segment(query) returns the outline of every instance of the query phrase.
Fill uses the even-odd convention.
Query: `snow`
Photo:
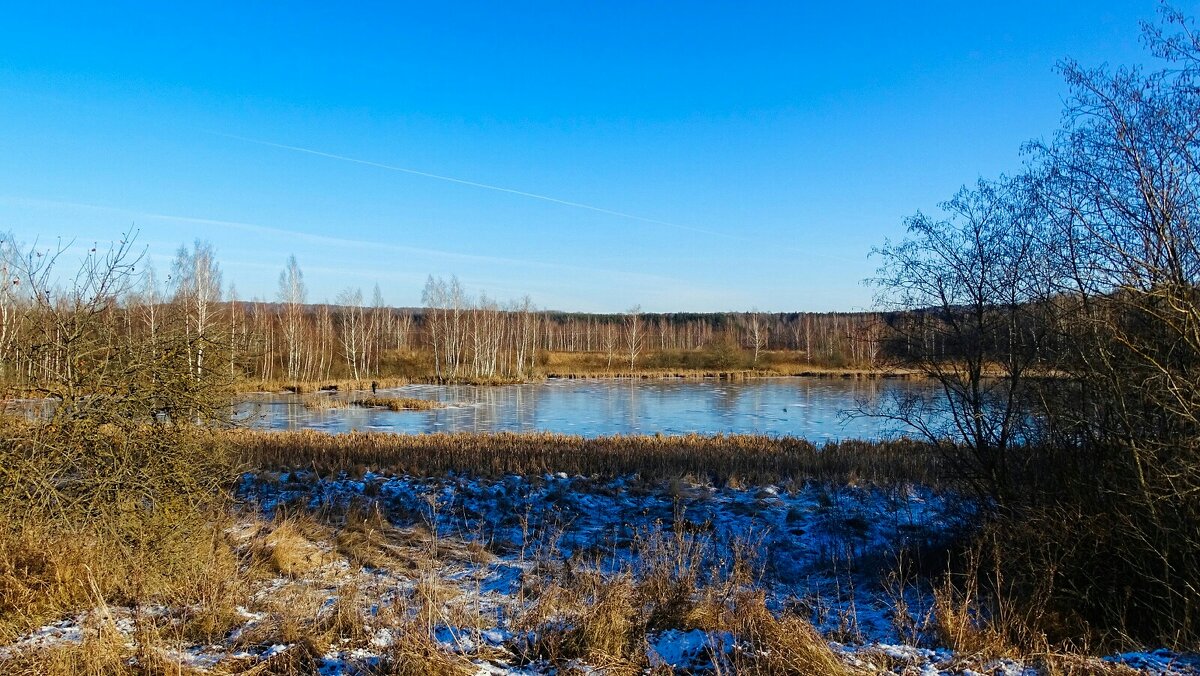
[[[1145,673],[1157,676],[1170,676],[1200,673],[1200,656],[1194,655],[1182,655],[1166,649],[1161,649],[1151,652],[1129,652],[1104,659],[1109,662],[1123,665]]]
[[[735,642],[731,634],[725,633],[712,634],[696,629],[685,631],[671,629],[661,632],[650,640],[647,655],[651,667],[668,667],[693,670],[701,669],[712,653],[722,653]]]
[[[915,587],[900,591],[881,589],[869,571],[906,549],[934,546],[955,534],[968,512],[956,498],[921,487],[833,486],[811,482],[737,488],[679,481],[655,486],[631,476],[606,480],[555,473],[532,477],[512,476],[491,480],[455,475],[438,478],[399,476],[368,472],[359,477],[321,477],[305,471],[243,475],[237,492],[246,513],[230,534],[245,539],[278,510],[298,507],[335,513],[353,506],[378,509],[395,527],[417,533],[436,532],[440,549],[437,583],[453,590],[484,625],[460,626],[444,616],[433,626],[433,639],[445,650],[471,660],[480,675],[561,673],[542,663],[520,664],[510,649],[530,637],[509,624],[523,585],[538,581],[538,561],[571,561],[612,573],[640,566],[653,531],[703,544],[702,575],[726,575],[739,548],[748,547],[756,554],[755,582],[772,610],[803,611],[848,663],[868,670],[901,669],[907,674],[992,674],[1033,676],[1033,668],[1008,659],[966,664],[951,651],[897,628],[893,594],[902,593],[909,610],[919,618],[931,605],[927,592]],[[223,658],[237,657],[260,661],[293,648],[283,643],[237,647],[269,615],[258,606],[302,582],[316,588],[329,612],[340,584],[350,582],[363,593],[369,617],[394,606],[420,582],[412,571],[375,570],[336,556],[305,580],[279,577],[258,582],[248,605],[236,608],[242,622],[219,646],[183,646],[167,656],[199,671],[218,669]],[[706,672],[713,658],[737,647],[733,634],[667,628],[647,636],[646,657],[651,665],[693,673]],[[332,646],[320,659],[321,674],[351,674],[379,661],[400,638],[387,626],[372,630],[359,642]],[[1107,662],[1162,676],[1200,674],[1200,661],[1165,651],[1112,655]],[[86,613],[38,629],[0,650],[0,659],[14,651],[82,641],[90,616]],[[111,609],[115,628],[132,642],[135,631],[128,609]],[[337,554],[329,543],[317,543],[324,552]],[[579,673],[600,672],[580,662]]]

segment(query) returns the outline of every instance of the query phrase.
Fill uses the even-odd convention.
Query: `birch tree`
[[[760,355],[760,351],[767,345],[767,332],[764,319],[763,314],[754,308],[749,314],[748,321],[749,336],[753,352],[753,363],[757,366]]]
[[[339,338],[351,377],[355,380],[360,380],[361,371],[365,368],[366,335],[367,329],[362,306],[363,298],[361,289],[344,289],[337,297],[336,303],[339,307]]]
[[[287,378],[292,381],[299,379],[302,355],[303,319],[304,304],[307,298],[307,292],[302,273],[295,256],[291,255],[284,270],[280,273],[279,282],[278,299],[283,307],[281,321],[284,346],[286,351],[285,361]]]
[[[183,308],[187,319],[187,336],[194,374],[198,377],[204,371],[206,350],[214,341],[213,333],[220,312],[221,290],[222,285],[220,268],[216,262],[211,243],[195,239],[190,250],[183,246],[178,249],[173,266],[173,279],[175,286],[174,301]]]
[[[623,320],[626,350],[629,357],[631,374],[636,367],[636,359],[643,347],[643,337],[640,305],[634,305],[624,315]]]

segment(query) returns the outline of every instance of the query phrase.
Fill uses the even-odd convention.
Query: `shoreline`
[[[371,382],[376,382],[378,389],[393,389],[409,385],[451,385],[494,386],[535,384],[551,380],[719,380],[734,381],[785,378],[835,379],[861,379],[865,380],[888,379],[922,379],[927,377],[917,371],[872,369],[824,369],[820,367],[785,371],[747,370],[720,371],[702,370],[652,370],[599,372],[595,371],[551,371],[520,379],[512,378],[469,378],[440,379],[432,376],[415,378],[387,377],[360,379],[337,378],[297,381],[275,380],[263,382],[237,382],[233,387],[235,394],[265,394],[289,392],[295,394],[370,390]]]

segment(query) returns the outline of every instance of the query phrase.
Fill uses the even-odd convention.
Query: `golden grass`
[[[48,676],[73,675],[99,676],[147,673],[130,666],[131,652],[120,636],[110,629],[98,628],[87,630],[81,642],[22,651],[0,661],[0,668],[6,674],[43,674]],[[186,674],[193,673],[181,669],[177,673]],[[173,673],[166,670],[156,673]]]
[[[545,549],[526,575],[526,594],[509,599],[505,608],[517,639],[503,648],[475,647],[460,655],[434,639],[433,628],[442,624],[468,631],[493,626],[457,581],[446,578],[475,554],[458,538],[444,538],[430,546],[437,534],[392,526],[379,509],[363,505],[290,514],[272,521],[253,518],[224,529],[228,536],[208,544],[210,579],[191,582],[167,602],[211,604],[209,619],[200,608],[183,613],[184,623],[140,624],[133,636],[116,633],[98,580],[81,570],[74,610],[91,609],[83,643],[16,651],[0,660],[0,673],[77,674],[189,674],[171,652],[186,644],[227,642],[226,650],[254,652],[278,643],[290,647],[268,658],[228,655],[217,664],[214,673],[311,674],[327,651],[363,648],[382,653],[368,673],[453,675],[474,673],[470,659],[543,660],[563,674],[583,665],[611,674],[669,673],[651,670],[647,651],[652,633],[669,629],[700,629],[716,636],[728,632],[734,645],[716,646],[710,656],[720,667],[713,673],[850,675],[906,666],[883,654],[860,653],[858,661],[836,652],[804,616],[770,610],[756,583],[758,578],[749,546],[717,551],[709,534],[659,528],[636,534],[632,546],[639,558],[617,572],[603,572],[597,560],[560,561]],[[1023,650],[994,642],[1000,630],[986,625],[974,589],[943,587],[936,599],[934,621],[944,641],[961,651],[956,667],[979,669],[989,659],[1002,655],[1040,666],[1046,674],[1130,674],[1132,670],[1075,654]],[[413,586],[384,601],[387,587],[352,564],[367,565],[413,581]],[[244,627],[235,642],[224,638],[246,618],[230,611],[237,604],[261,613],[261,619]],[[381,651],[369,642],[381,627],[390,630],[393,643]],[[244,579],[270,580],[270,594],[256,597]],[[242,566],[228,567],[230,549],[238,551]]]
[[[654,351],[641,353],[635,368],[630,369],[627,356],[623,359],[619,350],[610,362],[605,352],[542,352],[534,372],[521,376],[498,376],[478,377],[463,375],[450,379],[437,377],[426,352],[412,353],[417,357],[381,365],[381,374],[373,378],[331,378],[297,381],[282,379],[260,380],[243,378],[234,384],[238,393],[287,391],[303,394],[332,389],[343,392],[369,390],[373,381],[381,389],[398,387],[414,383],[431,383],[477,385],[500,385],[539,381],[548,378],[697,378],[740,380],[753,378],[795,376],[822,378],[874,378],[889,377],[910,378],[921,377],[918,372],[908,369],[893,369],[880,366],[837,366],[806,361],[800,353],[780,350],[764,351],[756,364],[749,353],[740,352],[731,360],[715,361],[704,350]]]
[[[438,401],[418,398],[394,397],[378,397],[374,396],[350,399],[324,394],[312,394],[303,396],[303,404],[306,409],[313,410],[332,410],[352,407],[369,408],[383,408],[393,411],[424,411],[444,408],[448,405]]]
[[[789,479],[889,484],[912,481],[936,486],[944,479],[941,456],[923,445],[908,441],[881,442],[845,441],[817,446],[802,439],[751,435],[621,436],[591,438],[551,433],[443,433],[412,435],[372,432],[332,434],[308,430],[279,432],[231,430],[221,436],[246,467],[264,470],[305,468],[331,474],[355,467],[418,476],[465,472],[483,476],[530,475],[558,472],[588,476],[639,475],[647,479],[667,479],[690,475],[723,484],[729,482],[773,483]]]
[[[1018,653],[1005,634],[992,622],[987,620],[980,608],[975,584],[967,584],[965,591],[955,588],[948,579],[934,589],[934,602],[930,620],[939,644],[948,646],[963,655],[986,660]]]
[[[349,400],[339,397],[322,394],[315,394],[303,396],[303,407],[310,410],[330,410],[348,408],[350,404]]]
[[[160,604],[191,608],[185,632],[191,637],[215,636],[231,626],[232,600],[244,590],[238,559],[223,532],[229,519],[212,514],[209,528],[184,532],[179,539],[151,549],[137,543],[120,542],[82,528],[72,532],[43,532],[28,524],[17,531],[0,531],[0,640],[8,640],[36,626],[90,606],[98,596],[122,604]]]
[[[404,377],[390,376],[381,376],[376,378],[357,379],[337,378],[297,381],[285,379],[258,380],[254,379],[243,379],[236,382],[233,387],[237,393],[280,392],[292,392],[298,394],[309,394],[324,391],[337,391],[341,392],[370,390],[373,381],[379,389],[384,389],[401,387],[416,382],[425,382]]]
[[[843,662],[833,651],[827,642],[807,620],[794,615],[777,616],[769,611],[762,593],[748,593],[736,602],[734,634],[749,645],[747,649],[733,652],[731,658],[734,673],[758,675],[787,674],[821,676],[840,676],[852,674],[856,671]]]
[[[404,411],[408,410],[423,411],[445,408],[446,404],[438,401],[415,398],[389,397],[368,397],[353,400],[349,403],[354,406],[368,408],[385,408],[391,411]]]
[[[318,546],[312,535],[313,531],[322,528],[308,518],[292,516],[279,519],[252,551],[252,555],[265,563],[272,572],[291,577],[298,577],[311,574],[329,563],[331,559],[330,553]]]
[[[715,673],[848,675],[857,672],[845,663],[807,619],[789,613],[775,614],[767,608],[764,593],[755,589],[749,564],[737,552],[750,550],[735,547],[734,560],[721,569],[709,560],[715,552],[713,541],[680,532],[666,533],[655,531],[634,537],[641,561],[615,573],[603,573],[599,563],[588,563],[578,567],[543,565],[544,575],[530,582],[534,597],[515,619],[516,632],[527,639],[517,644],[518,654],[529,660],[541,659],[557,665],[581,661],[609,673],[647,673],[649,666],[649,635],[667,629],[700,629],[714,636],[727,631],[733,644],[710,646]]]
[[[234,610],[240,602],[252,607],[251,581],[284,576],[281,588],[256,606],[267,618],[241,634],[241,648],[281,643],[292,647],[264,661],[221,664],[221,669],[249,673],[309,673],[332,645],[364,645],[379,620],[366,614],[379,592],[359,585],[369,578],[338,578],[346,563],[412,573],[418,582],[391,623],[398,638],[379,666],[386,673],[470,673],[468,661],[439,645],[430,634],[434,625],[487,626],[470,610],[459,585],[442,577],[446,561],[480,560],[486,556],[455,540],[439,540],[437,533],[396,529],[377,508],[288,516],[233,529],[226,502],[193,513],[172,505],[136,522],[153,528],[123,530],[121,539],[89,522],[70,532],[29,520],[0,529],[0,640],[9,640],[50,619],[90,610],[88,633],[80,644],[18,651],[0,660],[2,673],[186,673],[164,646],[221,641],[245,619]],[[595,439],[553,434],[441,434],[412,436],[378,433],[260,432],[235,429],[204,438],[231,449],[244,466],[261,469],[304,468],[332,474],[355,466],[415,475],[467,472],[494,476],[554,472],[605,476],[637,474],[649,479],[695,478],[733,484],[796,480],[940,483],[940,456],[917,443],[846,442],[818,447],[803,440],[755,436],[613,437]],[[705,541],[694,533],[643,533],[636,543],[641,562],[615,574],[603,574],[576,561],[546,560],[538,569],[555,571],[530,582],[538,593],[514,624],[535,636],[525,656],[546,658],[562,666],[579,659],[610,673],[645,673],[647,634],[670,628],[731,632],[740,647],[727,658],[734,673],[846,674],[852,671],[803,617],[769,612],[761,594],[752,591],[750,568],[735,559],[719,576],[703,575]],[[1012,630],[983,612],[975,588],[944,586],[935,598],[934,629],[970,661],[1004,655],[1039,660],[1050,673],[1122,673],[1090,661],[1011,641]],[[107,602],[135,608],[157,603],[174,609],[175,625],[141,625],[133,638],[115,632]]]
[[[795,376],[829,378],[917,377],[917,372],[909,370],[889,370],[881,367],[863,366],[832,366],[808,362],[799,353],[787,351],[764,351],[757,363],[753,362],[752,355],[739,353],[729,360],[715,360],[704,350],[686,351],[650,351],[639,356],[637,365],[630,369],[627,354],[623,359],[619,351],[614,353],[611,363],[606,352],[551,352],[543,354],[538,369],[539,374],[554,378],[624,378],[661,379],[677,378],[743,380],[755,378]]]
[[[523,647],[526,658],[544,659],[557,663],[580,659],[592,662],[602,661],[611,664],[630,662],[637,658],[635,641],[645,635],[646,628],[636,605],[636,591],[633,578],[627,573],[614,576],[605,576],[594,570],[584,570],[566,579],[551,578],[539,580],[537,597],[517,620],[517,629],[532,637],[532,641]]]
[[[426,632],[414,628],[409,630],[399,632],[399,636],[386,652],[381,671],[392,676],[464,676],[478,672],[478,668],[465,658],[448,652]]]

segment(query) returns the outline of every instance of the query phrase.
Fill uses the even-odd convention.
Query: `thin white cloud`
[[[597,206],[562,199],[550,196],[448,176],[357,158],[291,145],[278,143],[210,130],[203,130],[209,134],[253,144],[287,150],[345,162],[353,163],[476,188],[499,192],[632,220],[697,233],[745,241],[749,239],[728,233],[670,222]]]
[[[263,146],[275,148],[422,177],[487,190],[504,193],[645,223],[757,245],[763,244],[761,240],[721,231],[697,227],[563,199],[551,196],[464,179],[368,160],[292,145],[252,138],[211,130],[200,130],[208,134]],[[847,258],[802,248],[774,245],[776,251],[787,251],[809,256],[849,263],[857,262]]]
[[[580,274],[602,275],[610,279],[621,279],[637,284],[659,286],[666,284],[686,284],[682,280],[656,275],[522,259],[481,255],[418,247],[413,247],[353,238],[342,238],[244,222],[150,212],[133,209],[67,201],[0,195],[0,203],[27,208],[40,208],[44,209],[65,208],[88,210],[117,214],[127,218],[165,221],[232,229],[300,240],[320,245],[374,251],[388,251],[407,255],[431,257],[471,263],[486,263],[527,268],[531,267]]]

